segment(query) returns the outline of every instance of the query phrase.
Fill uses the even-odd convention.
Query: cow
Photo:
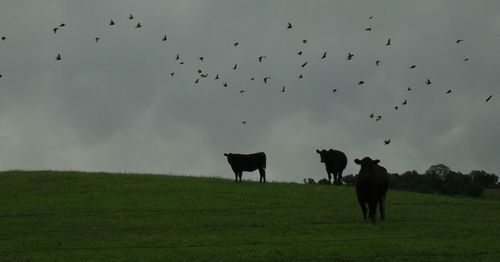
[[[331,149],[327,151],[328,150],[321,150],[321,151],[317,149],[316,151],[320,156],[321,162],[326,164],[325,165],[329,183],[331,184],[331,178],[333,173],[334,180],[334,184],[341,185],[342,183],[342,173],[345,168],[347,164],[347,157],[343,152],[336,150]]]
[[[266,156],[264,152],[258,152],[260,153],[248,154],[244,154],[224,153],[232,169],[235,174],[235,182],[238,182],[238,177],[241,183],[242,175],[243,171],[251,172],[259,169],[260,178],[259,183],[265,183],[266,181],[265,168],[266,170]]]
[[[377,224],[375,219],[377,206],[378,204],[380,211],[380,218],[383,222],[385,219],[385,201],[386,195],[389,185],[389,177],[386,169],[378,164],[381,160],[373,160],[368,157],[366,157],[361,160],[357,159],[354,160],[355,163],[361,166],[356,184],[356,193],[359,204],[360,204],[365,221],[367,218],[367,209],[366,205],[368,205],[369,217],[373,224]]]

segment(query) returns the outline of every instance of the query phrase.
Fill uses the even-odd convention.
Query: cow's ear
[[[355,159],[354,162],[359,165],[361,164],[361,161],[359,159]]]
[[[226,153],[224,153],[224,157],[225,155],[226,157],[230,155]]]
[[[319,155],[320,151],[320,150],[316,149],[316,151]]]
[[[381,161],[377,159],[373,161],[376,165],[377,164]]]

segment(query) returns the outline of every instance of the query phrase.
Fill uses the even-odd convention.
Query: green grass
[[[18,172],[0,172],[0,261],[251,261],[326,261],[341,260],[388,261],[500,261],[500,201],[496,200],[421,194],[399,191],[389,191],[387,202],[387,221],[373,225],[364,222],[352,187],[346,187],[276,183],[260,184],[253,182],[236,183],[226,179],[170,176],[65,172]]]

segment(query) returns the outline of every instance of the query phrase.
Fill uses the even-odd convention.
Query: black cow
[[[258,152],[260,153],[248,154],[238,154],[228,153],[223,154],[226,156],[229,163],[232,169],[235,174],[235,182],[238,182],[238,176],[241,183],[241,181],[243,171],[250,171],[248,172],[254,171],[258,169],[260,174],[260,182],[266,182],[265,170],[266,168],[266,156],[264,152]]]
[[[373,160],[368,157],[366,157],[361,160],[357,159],[354,160],[355,163],[361,166],[356,185],[356,192],[359,204],[360,204],[365,221],[367,218],[367,209],[366,205],[368,205],[369,217],[374,225],[377,222],[375,220],[377,205],[379,205],[381,220],[385,220],[385,199],[389,184],[389,179],[387,171],[384,167],[378,165],[379,160]]]
[[[334,180],[334,184],[341,185],[342,183],[342,173],[345,168],[347,164],[347,157],[343,152],[336,150],[331,149],[327,151],[328,150],[321,150],[321,151],[317,149],[316,152],[320,154],[321,162],[325,163],[326,171],[328,175],[328,180],[331,185],[331,174],[333,174]]]

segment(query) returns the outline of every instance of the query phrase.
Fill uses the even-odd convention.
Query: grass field
[[[500,200],[482,198],[478,199],[421,194],[389,190],[387,202],[387,221],[373,225],[364,222],[355,198],[354,188],[347,187],[276,183],[260,184],[253,182],[236,183],[226,179],[170,176],[39,171],[41,172],[0,172],[0,261],[261,261],[323,261],[346,260],[385,261],[500,261]],[[499,196],[494,192],[488,192],[492,196]]]

